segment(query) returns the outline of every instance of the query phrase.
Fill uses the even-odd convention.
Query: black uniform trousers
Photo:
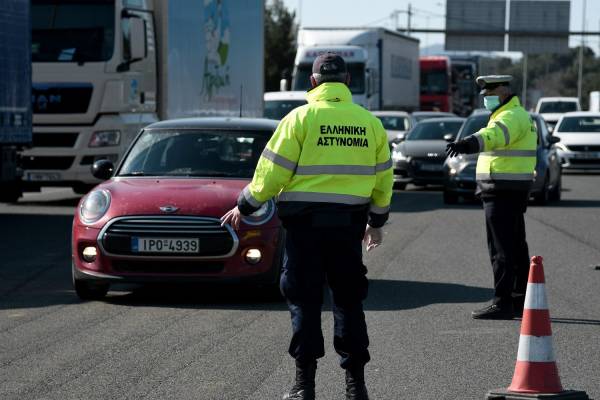
[[[529,271],[529,256],[524,219],[529,196],[528,192],[515,191],[496,193],[492,195],[482,196],[483,205],[485,213],[488,247],[494,275],[494,304],[505,304],[512,301],[512,293],[524,295],[526,291]]]
[[[368,349],[369,342],[362,302],[367,296],[368,289],[367,270],[362,261],[362,244],[366,223],[366,214],[364,221],[351,223],[346,226],[286,226],[286,255],[280,283],[282,293],[286,299],[290,310],[293,334],[289,348],[290,355],[300,363],[307,363],[324,356],[324,342],[321,326],[321,313],[324,284],[328,285],[331,295],[334,320],[334,348],[341,357],[340,366],[346,369],[364,366],[370,359]]]

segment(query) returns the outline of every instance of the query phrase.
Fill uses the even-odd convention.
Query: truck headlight
[[[82,221],[87,224],[94,223],[104,216],[110,206],[111,198],[110,193],[106,190],[94,190],[86,196],[81,204],[79,212]]]
[[[120,130],[107,130],[105,131],[97,131],[93,133],[88,146],[93,148],[94,147],[100,147],[115,146],[119,145],[120,141]]]
[[[275,211],[275,204],[273,200],[269,200],[262,205],[258,210],[249,216],[242,216],[242,220],[245,224],[250,225],[261,225],[265,223],[270,220],[273,216]]]

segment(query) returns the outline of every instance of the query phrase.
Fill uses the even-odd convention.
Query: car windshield
[[[431,113],[421,113],[423,114],[417,113],[413,113],[413,117],[415,121],[419,122],[426,119],[441,118],[452,116],[454,116],[453,114],[449,114],[438,112],[433,112]]]
[[[68,62],[105,61],[111,59],[114,49],[115,21],[115,0],[82,0],[78,1],[50,0],[33,0],[31,9],[32,31],[32,62]]]
[[[117,176],[180,176],[252,178],[258,160],[273,131],[202,130],[146,130],[139,137],[128,154]]]
[[[568,112],[577,111],[577,107],[576,102],[570,101],[554,101],[550,102],[542,102],[540,106],[539,113],[564,113]]]
[[[365,92],[365,80],[364,63],[348,63],[347,68],[350,75],[350,82],[349,88],[352,94],[361,94]],[[301,64],[296,71],[296,76],[294,80],[294,85],[293,90],[298,91],[306,91],[311,89],[310,77],[312,74],[312,64]]]
[[[391,130],[406,131],[408,128],[408,119],[403,116],[376,116],[381,120],[383,127],[387,130]]]
[[[467,137],[472,135],[477,132],[482,128],[486,127],[489,117],[489,115],[479,115],[481,116],[476,116],[468,118],[463,125],[459,133],[457,140],[461,140]]]
[[[420,80],[420,94],[448,94],[449,77],[447,71],[443,70],[431,70],[429,71],[421,71]]]
[[[286,116],[289,112],[295,108],[306,104],[306,100],[270,100],[264,102],[264,117],[271,119],[279,120]]]
[[[406,140],[410,141],[419,140],[444,140],[444,136],[448,134],[455,136],[459,130],[462,124],[462,121],[431,121],[429,122],[422,122],[416,125],[412,131],[408,135]]]
[[[584,133],[588,132],[591,133],[595,133],[600,132],[600,116],[586,116],[584,117],[564,117],[557,130],[557,132],[571,132]]]

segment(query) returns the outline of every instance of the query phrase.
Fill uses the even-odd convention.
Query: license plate
[[[57,181],[61,180],[61,176],[60,173],[54,173],[32,172],[28,172],[26,175],[26,180],[31,181]]]
[[[600,157],[600,152],[579,152],[573,154],[573,157],[579,159],[599,159]]]
[[[434,164],[422,164],[421,166],[420,164],[420,169],[426,171],[441,171],[443,166],[442,165]]]
[[[146,253],[199,253],[199,239],[195,238],[148,238],[132,237],[131,244],[133,252]]]

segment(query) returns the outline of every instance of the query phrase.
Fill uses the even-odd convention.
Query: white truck
[[[35,190],[42,186],[72,186],[76,192],[85,192],[98,181],[91,176],[90,167],[97,159],[118,160],[140,129],[158,120],[194,116],[262,116],[263,99],[264,6],[261,0],[68,0],[32,0],[33,128],[33,147],[23,153],[25,190]]]
[[[402,110],[409,111],[419,109],[419,40],[384,28],[301,28],[298,34],[298,46],[292,80],[292,90],[297,91],[310,89],[309,77],[312,72],[312,63],[317,56],[328,51],[341,55],[345,60],[351,76],[350,89],[353,95],[353,101],[370,110]]]

